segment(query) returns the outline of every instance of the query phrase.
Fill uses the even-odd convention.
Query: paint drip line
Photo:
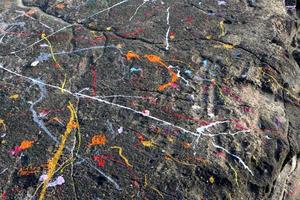
[[[63,91],[73,96],[78,97],[86,98],[90,99],[109,105],[116,107],[133,112],[137,114],[139,114],[145,117],[149,118],[153,120],[161,123],[165,125],[170,126],[174,128],[176,128],[186,133],[188,133],[194,136],[199,136],[199,133],[196,133],[188,130],[182,127],[178,126],[166,121],[150,115],[145,115],[145,113],[119,104],[114,103],[101,99],[91,96],[79,93],[74,93],[66,89],[62,89],[65,90]],[[30,80],[34,82],[42,84],[45,86],[59,90],[61,90],[61,87],[45,83],[44,83],[41,81],[22,75],[5,68],[1,65],[0,64],[0,68],[6,71],[19,77],[21,77],[25,79]]]
[[[230,122],[228,121],[221,121],[215,122],[206,126],[201,127],[197,128],[197,133],[188,130],[179,126],[173,124],[164,120],[160,119],[150,115],[144,115],[144,113],[131,108],[104,100],[96,98],[91,96],[78,93],[74,93],[68,90],[64,89],[65,92],[68,93],[73,96],[78,97],[82,97],[95,100],[102,103],[124,109],[125,110],[131,111],[135,113],[151,119],[155,121],[163,123],[165,125],[172,126],[170,127],[176,128],[186,133],[188,133],[194,136],[197,136],[197,140],[198,140],[206,129],[211,127],[217,124],[226,123]],[[4,66],[0,64],[0,68],[16,76],[21,77],[25,79],[30,80],[36,83],[39,83],[43,85],[43,87],[46,86],[56,89],[61,90],[61,87],[56,86],[49,84],[47,84],[41,81],[19,74],[8,69],[3,67]],[[221,149],[228,153],[230,155],[238,159],[241,164],[253,175],[253,173],[250,169],[244,162],[241,158],[231,153],[227,150],[222,147],[217,145],[213,143],[214,147]],[[90,165],[114,184],[115,184],[116,188],[120,190],[120,188],[116,182],[112,179],[111,178],[106,176],[102,171],[96,168],[89,163],[88,164]],[[40,99],[44,98],[42,94],[40,98]],[[76,156],[83,159],[81,156],[77,155]],[[69,150],[71,149],[67,148],[65,148]]]
[[[59,142],[57,138],[49,131],[45,125],[43,120],[41,119],[40,118],[37,113],[34,109],[34,106],[39,103],[46,97],[47,93],[45,85],[45,83],[44,83],[40,80],[31,79],[31,80],[35,86],[37,84],[40,90],[40,95],[39,99],[32,103],[29,110],[30,110],[32,114],[33,120],[41,129],[43,129],[50,138],[55,141],[56,144],[59,144]],[[1,68],[2,68],[1,64],[0,67]]]
[[[7,171],[9,169],[7,168],[3,170],[0,172],[0,176],[1,175]]]
[[[129,1],[130,0],[124,0],[120,2],[115,4],[112,6],[100,11],[95,13],[91,15],[86,18],[85,19],[84,21],[88,20],[88,19],[93,17],[97,15],[106,11],[108,11],[115,7],[116,7]]]
[[[144,0],[144,2],[140,5],[138,6],[134,13],[130,18],[129,21],[130,21],[134,18],[138,11],[145,3],[149,2],[149,0]]]
[[[40,102],[45,98],[46,94],[46,90],[45,86],[46,86],[57,89],[61,89],[60,87],[47,84],[40,80],[38,80],[28,77],[18,74],[12,71],[5,68],[0,64],[0,68],[1,68],[6,71],[17,76],[27,79],[38,85],[41,92],[41,94],[40,98],[36,101],[32,103],[31,102],[30,110],[32,113],[34,122],[36,122],[41,129],[45,131],[50,138],[57,144],[59,144],[59,143],[58,139],[54,136],[52,134],[47,128],[42,120],[40,120],[36,112],[33,108],[36,104]],[[115,185],[115,186],[117,190],[121,190],[120,186],[109,176],[97,168],[93,166],[93,165],[80,155],[76,154],[76,157],[81,159],[84,161],[86,161],[88,165],[94,169],[102,175],[108,180]],[[70,91],[63,89],[63,91],[68,93],[74,96]],[[69,151],[71,151],[72,150],[68,147],[65,148]]]
[[[213,137],[223,135],[229,135],[234,136],[238,134],[250,133],[252,131],[250,130],[243,130],[245,131],[240,131],[233,133],[228,132],[230,133],[223,132],[225,133],[210,134],[204,134],[204,133],[201,135],[206,136]]]
[[[106,11],[108,11],[113,8],[129,1],[130,0],[126,0],[122,1],[118,3],[117,3],[110,7],[100,11],[85,18],[84,21],[85,21],[90,18],[95,16]],[[15,54],[19,52],[23,51],[43,41],[45,39],[41,39],[37,41],[22,49],[8,53],[11,54]],[[51,36],[55,35],[55,34],[64,30],[68,28],[70,28],[76,25],[79,25],[77,24],[72,24],[65,26],[50,34],[45,37],[48,38]]]
[[[167,12],[167,25],[169,26],[167,30],[165,38],[166,42],[166,48],[164,49],[169,50],[169,35],[171,27],[170,24],[169,20],[170,16],[170,10],[169,12],[170,8],[171,7],[168,7]]]

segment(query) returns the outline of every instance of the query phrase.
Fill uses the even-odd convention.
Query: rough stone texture
[[[299,163],[300,141],[300,103],[300,59],[297,9],[287,10],[282,0],[232,0],[228,1],[196,0],[131,0],[125,1],[103,0],[18,0],[4,2],[0,9],[0,120],[1,141],[0,148],[0,188],[3,199],[38,199],[41,191],[39,177],[48,171],[46,164],[56,152],[70,116],[67,106],[70,101],[76,108],[80,130],[75,127],[68,139],[52,180],[63,174],[65,184],[47,188],[45,199],[174,199],[182,200],[223,199],[300,199],[300,167]],[[35,141],[31,147],[13,156],[12,150],[24,140]],[[157,90],[160,85],[171,80],[170,70],[181,76],[176,83],[162,91]],[[106,135],[105,145],[88,146],[96,134]],[[168,66],[168,70],[160,63],[149,62],[144,55],[157,55]],[[139,55],[140,59],[126,59],[129,51]],[[104,156],[105,164],[98,164],[94,156]],[[25,175],[20,172],[30,168],[35,172]],[[114,146],[122,147],[123,152],[119,155]],[[41,39],[42,32],[46,34],[48,41]],[[64,80],[66,92],[60,89]],[[129,160],[127,165],[121,154]]]

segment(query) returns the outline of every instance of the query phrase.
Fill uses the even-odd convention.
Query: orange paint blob
[[[129,51],[126,55],[126,59],[129,60],[133,59],[134,58],[140,60],[140,56],[137,54],[131,51]]]
[[[34,141],[27,140],[23,140],[21,143],[20,148],[21,150],[25,150],[29,148],[33,145]]]
[[[30,10],[26,12],[26,15],[32,16],[34,14],[38,12],[38,9],[34,8],[30,9]]]
[[[143,56],[148,59],[149,62],[160,63],[162,63],[162,61],[160,57],[152,54],[147,54]]]
[[[65,4],[64,3],[60,3],[55,6],[57,9],[64,9],[65,8]]]
[[[105,135],[101,134],[93,136],[91,143],[90,142],[89,147],[96,145],[105,145],[106,143],[106,139]]]
[[[169,87],[171,87],[178,79],[179,78],[176,73],[171,70],[173,69],[168,68],[167,64],[164,63],[162,59],[158,56],[151,54],[147,54],[143,56],[147,59],[148,59],[149,62],[158,63],[168,69],[168,71],[171,76],[172,77],[170,82],[160,85],[158,88],[159,91],[162,91]]]

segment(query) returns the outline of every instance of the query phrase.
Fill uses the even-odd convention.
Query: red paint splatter
[[[246,130],[248,130],[248,128],[246,128],[241,124],[237,123],[239,124],[235,124],[234,128],[235,128],[241,131]]]
[[[93,159],[95,160],[93,161],[96,161],[99,167],[103,168],[105,166],[106,160],[104,160],[108,157],[107,156],[101,155],[94,155]]]
[[[192,24],[194,19],[193,18],[192,16],[188,16],[185,20],[186,23],[191,24]]]
[[[13,156],[16,156],[17,157],[20,153],[22,150],[23,149],[19,146],[14,147],[11,151],[10,149],[9,153]]]
[[[7,192],[3,192],[2,195],[2,200],[6,200],[6,196]]]
[[[225,158],[226,155],[225,154],[223,151],[218,151],[220,152],[216,152],[216,155],[221,158]]]

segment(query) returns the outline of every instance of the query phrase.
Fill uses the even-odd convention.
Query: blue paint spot
[[[190,70],[185,70],[184,73],[191,77],[192,75],[192,71]]]
[[[131,73],[134,73],[142,71],[141,69],[136,67],[132,67],[130,70]]]
[[[203,64],[205,68],[208,64],[208,60],[203,60]]]

